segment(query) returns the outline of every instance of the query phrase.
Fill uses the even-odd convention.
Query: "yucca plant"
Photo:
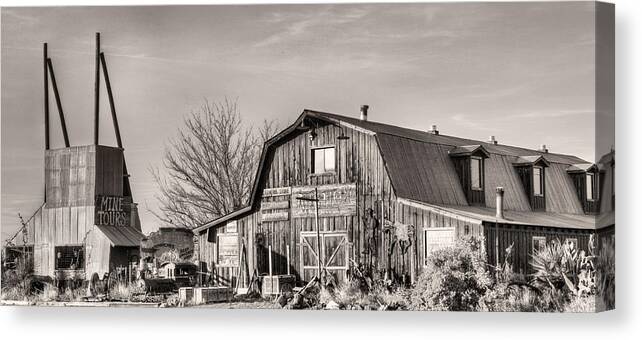
[[[535,271],[533,275],[533,279],[535,283],[542,282],[546,284],[553,290],[563,289],[565,286],[574,296],[583,296],[594,292],[595,282],[595,271],[593,263],[594,257],[594,239],[591,235],[589,242],[589,256],[582,250],[577,249],[574,243],[568,241],[563,243],[557,239],[546,245],[544,248],[532,255],[531,264]]]

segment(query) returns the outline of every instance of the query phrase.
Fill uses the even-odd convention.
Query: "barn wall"
[[[483,226],[479,221],[473,220],[460,216],[439,212],[417,203],[408,202],[404,200],[399,200],[395,205],[395,222],[410,225],[414,227],[414,233],[413,246],[407,250],[406,254],[402,254],[398,246],[394,248],[394,253],[391,259],[390,266],[395,274],[400,277],[405,274],[412,282],[422,271],[425,262],[423,229],[436,228],[455,228],[455,237],[460,237],[468,235],[483,235]],[[387,240],[383,243],[386,250],[389,246],[389,242]]]
[[[505,261],[506,249],[513,244],[512,255],[512,261],[513,269],[515,273],[527,274],[531,273],[531,268],[530,263],[532,252],[532,243],[533,237],[538,236],[546,237],[547,244],[558,238],[562,243],[567,238],[576,238],[578,241],[578,247],[582,250],[588,251],[588,244],[590,235],[596,231],[576,229],[566,229],[545,227],[499,224],[484,222],[484,235],[486,239],[486,247],[489,263],[493,265],[497,263],[501,264]]]
[[[368,254],[362,219],[368,208],[372,209],[379,220],[390,217],[392,213],[391,201],[395,199],[389,179],[374,136],[348,127],[319,123],[314,140],[310,140],[309,132],[295,132],[270,150],[267,156],[265,168],[260,181],[260,192],[267,188],[281,188],[338,184],[356,184],[357,208],[354,216],[320,217],[319,224],[322,232],[343,231],[347,233],[349,257],[357,262],[364,261]],[[268,273],[268,248],[272,249],[273,274],[286,274],[288,270],[288,248],[289,254],[290,273],[303,280],[300,270],[301,231],[316,231],[314,218],[291,218],[281,221],[262,221],[260,206],[256,206],[253,212],[237,219],[238,227],[239,247],[245,244],[249,275],[256,269],[259,275]],[[311,174],[311,151],[314,147],[335,145],[336,171],[330,174],[318,175]],[[292,199],[275,196],[265,198],[262,202],[269,202]],[[220,276],[237,275],[236,272],[219,268]],[[216,252],[216,243],[209,242],[204,248]],[[257,235],[265,241],[261,244],[257,244]],[[225,281],[234,281],[230,278],[225,277]]]

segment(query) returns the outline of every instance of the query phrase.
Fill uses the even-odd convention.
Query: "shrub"
[[[427,266],[419,278],[411,293],[411,308],[418,310],[472,311],[478,309],[479,302],[491,285],[492,281],[486,269],[483,239],[475,237],[458,239],[453,246],[433,251],[427,258]]]
[[[614,239],[604,238],[595,260],[596,275],[595,279],[596,285],[596,294],[599,300],[599,310],[609,310],[615,308],[615,243]]]

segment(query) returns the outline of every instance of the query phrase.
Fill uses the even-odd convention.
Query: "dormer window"
[[[573,164],[567,168],[567,172],[571,178],[576,190],[578,198],[583,208],[585,214],[594,214],[599,213],[599,201],[600,191],[599,193],[600,173],[598,168],[595,164],[587,163],[582,163],[580,164]]]
[[[549,165],[548,161],[541,155],[539,156],[522,156],[517,158],[517,159],[513,164],[522,183],[525,192],[528,197],[531,207],[533,211],[546,211],[546,169]]]
[[[544,196],[543,177],[543,168],[538,166],[534,166],[533,169],[533,194],[536,196]]]
[[[593,201],[597,199],[594,189],[595,187],[595,175],[591,173],[587,173],[586,176],[586,194],[587,200],[589,200]]]
[[[464,191],[466,195],[469,205],[485,205],[484,181],[485,181],[484,165],[485,161],[490,155],[482,145],[457,146],[448,152],[452,160]]]
[[[483,169],[482,164],[483,166],[483,158],[475,156],[471,156],[470,161],[471,185],[471,190],[483,191],[483,182],[482,177]]]

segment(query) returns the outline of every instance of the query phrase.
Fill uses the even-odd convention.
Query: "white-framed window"
[[[566,238],[565,241],[565,243],[569,243],[573,244],[573,248],[576,249],[578,249],[578,242],[577,238]]]
[[[533,167],[533,192],[535,196],[543,196],[544,194],[544,188],[543,184],[544,182],[543,173],[543,169],[544,168],[536,166],[538,167]]]
[[[596,199],[595,194],[594,187],[595,189],[595,175],[592,173],[587,173],[586,176],[586,196],[587,200],[594,200]]]
[[[472,156],[470,160],[471,189],[475,190],[483,190],[483,162],[481,158]]]
[[[546,237],[542,236],[534,236],[532,239],[532,254],[536,254],[546,248]]]
[[[319,174],[331,172],[335,171],[336,167],[335,146],[327,146],[325,147],[313,148],[311,156],[312,170],[312,174]]]
[[[445,247],[449,246],[453,244],[455,240],[455,228],[425,228],[423,231],[423,235],[424,247],[423,251],[424,259],[424,267],[427,263],[426,260],[431,253],[436,250]]]

